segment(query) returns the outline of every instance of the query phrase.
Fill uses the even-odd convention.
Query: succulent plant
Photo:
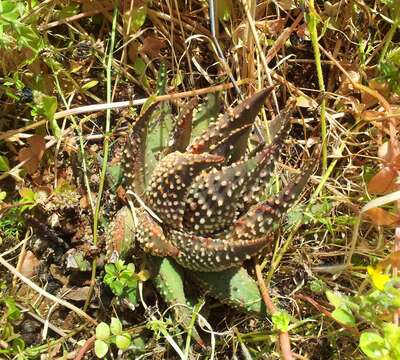
[[[237,107],[218,116],[201,135],[191,139],[194,102],[189,103],[177,119],[166,147],[157,153],[162,155],[158,161],[149,139],[152,132],[151,115],[157,108],[157,104],[151,105],[134,123],[123,153],[122,167],[124,175],[123,184],[128,193],[135,193],[135,210],[133,216],[125,209],[114,220],[113,236],[123,238],[127,236],[138,241],[145,252],[165,260],[153,258],[153,263],[157,263],[158,276],[154,279],[168,300],[175,300],[177,290],[171,291],[181,273],[174,261],[186,269],[216,297],[245,309],[261,313],[265,312],[258,289],[254,281],[240,265],[247,259],[258,253],[270,243],[282,217],[294,202],[307,181],[313,167],[308,165],[301,176],[287,186],[277,195],[264,201],[259,200],[265,189],[290,128],[290,117],[294,107],[292,101],[278,117],[280,127],[271,144],[257,144],[252,152],[247,151],[249,137],[256,118],[272,88],[268,88],[257,93],[247,99]],[[128,221],[131,225],[128,232],[126,228]]]

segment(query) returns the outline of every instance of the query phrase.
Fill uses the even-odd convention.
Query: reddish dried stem
[[[268,289],[263,278],[261,271],[260,265],[256,263],[255,268],[257,279],[262,296],[263,300],[272,315],[278,311],[271,299],[269,295]],[[280,331],[279,334],[279,339],[281,351],[282,359],[287,360],[294,360],[293,354],[291,350],[290,338],[289,337],[288,332],[284,332]]]
[[[306,301],[316,308],[319,311],[327,317],[331,318],[332,320],[336,321],[332,315],[330,311],[329,311],[312,298],[306,295],[298,293],[295,297]],[[357,328],[342,324],[341,324],[343,327],[357,336],[361,335],[360,334]]]
[[[96,339],[96,336],[94,335],[90,338],[89,338],[78,352],[75,357],[74,360],[81,360],[88,351],[90,351],[93,346]]]

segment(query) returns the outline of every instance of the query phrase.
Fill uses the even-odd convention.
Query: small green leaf
[[[217,6],[217,10],[218,18],[222,21],[228,21],[231,17],[231,11],[233,7],[232,0],[220,0],[216,2]]]
[[[105,266],[105,270],[107,274],[114,276],[116,275],[116,269],[114,264],[106,264]]]
[[[61,135],[61,131],[58,125],[56,120],[54,119],[54,115],[56,111],[58,106],[57,99],[55,96],[49,96],[45,94],[38,91],[34,91],[34,102],[36,106],[36,111],[32,111],[35,113],[40,114],[44,116],[49,120],[52,131],[54,136],[58,137]]]
[[[387,355],[388,355],[388,351],[385,346],[385,340],[378,334],[371,332],[363,332],[360,337],[359,345],[362,351],[371,359],[378,359]]]
[[[16,22],[23,13],[24,11],[24,6],[22,2],[8,1],[1,1],[0,4],[0,14],[3,19],[7,21],[12,23]]]
[[[134,69],[136,73],[140,76],[143,76],[145,74],[146,70],[146,64],[141,58],[137,58],[134,64]]]
[[[278,311],[272,315],[272,321],[276,329],[283,332],[287,332],[289,323],[290,323],[290,315],[285,311]]]
[[[171,81],[171,85],[174,87],[177,87],[182,84],[183,80],[183,76],[181,71],[179,70],[178,70],[175,75],[172,79]]]
[[[108,344],[105,342],[101,340],[96,340],[94,345],[94,349],[95,353],[98,358],[102,358],[107,354],[108,350]]]
[[[127,333],[125,333],[121,335],[117,335],[115,341],[116,346],[121,350],[125,350],[130,346],[131,342],[131,338],[129,334]]]
[[[39,92],[34,92],[34,99],[35,103],[40,109],[40,113],[44,115],[47,119],[52,120],[57,109],[57,98],[54,96],[49,96]]]
[[[5,156],[1,155],[0,156],[0,171],[3,172],[9,171],[10,167],[9,169],[9,164],[8,160]]]
[[[133,263],[129,263],[128,265],[127,263],[127,271],[128,269],[130,273],[133,274],[135,273],[135,265]]]
[[[326,287],[325,283],[321,280],[319,279],[315,279],[311,281],[309,286],[311,291],[315,293],[322,294]]]
[[[78,252],[72,256],[75,261],[77,266],[80,271],[88,271],[91,267],[89,261],[84,258],[84,254],[80,252]]]
[[[400,327],[391,323],[384,323],[383,327],[384,337],[387,342],[393,349],[398,348],[398,351],[400,354],[400,347],[399,349],[398,347],[400,343]]]
[[[98,324],[96,328],[96,339],[101,340],[105,340],[109,338],[110,334],[110,329],[107,323],[102,322]]]
[[[124,284],[119,280],[115,280],[110,286],[114,294],[118,296],[122,295],[124,288]]]
[[[143,281],[143,282],[148,280],[150,277],[150,272],[147,270],[142,270],[137,274],[138,280]]]
[[[7,307],[7,318],[11,320],[15,320],[19,318],[21,314],[20,310],[17,307],[13,298],[9,297],[4,300],[4,301]]]
[[[336,308],[340,307],[341,305],[345,305],[346,303],[346,297],[338,292],[335,292],[328,290],[325,293],[330,303]]]
[[[110,326],[111,332],[114,335],[120,335],[122,332],[122,326],[121,322],[118,318],[112,317]]]
[[[83,89],[81,90],[86,90],[90,89],[94,87],[98,84],[98,80],[93,80],[91,81],[90,81],[86,83],[81,87]]]
[[[351,311],[345,307],[340,307],[336,309],[332,312],[332,314],[333,318],[344,325],[353,326],[355,325],[355,319]]]
[[[6,199],[7,193],[5,191],[0,191],[0,201],[4,201],[5,197]]]
[[[131,290],[127,293],[128,299],[133,305],[137,305],[138,303],[137,296],[137,292],[136,288]]]
[[[118,272],[119,272],[125,269],[126,268],[125,264],[123,260],[119,260],[115,263],[115,267]]]
[[[155,102],[156,97],[155,95],[151,95],[151,96],[147,98],[147,99],[143,105],[141,109],[141,115],[145,112],[146,112],[149,107]]]
[[[140,337],[134,337],[136,338],[132,339],[132,344],[135,350],[138,351],[145,351],[146,345],[146,341],[145,341],[143,336],[138,336]]]
[[[108,164],[107,169],[107,179],[111,189],[115,190],[117,186],[121,183],[122,175],[122,168],[120,164]]]
[[[132,14],[131,29],[129,29],[133,32],[135,32],[141,28],[141,27],[144,23],[146,19],[147,13],[147,6],[141,6],[133,9]]]

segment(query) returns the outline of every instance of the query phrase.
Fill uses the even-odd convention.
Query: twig
[[[303,18],[303,14],[304,13],[300,12],[295,20],[291,25],[290,27],[285,29],[278,37],[274,44],[269,50],[266,56],[265,60],[267,64],[269,64],[271,60],[275,57],[280,48],[284,46],[285,43]]]
[[[44,25],[40,25],[39,27],[39,31],[45,31],[63,24],[71,23],[71,22],[84,18],[99,14],[104,10],[102,9],[95,9],[93,10],[79,13],[75,15],[59,20],[48,23]],[[108,7],[107,10],[112,8]]]
[[[67,110],[62,111],[55,113],[55,119],[59,119],[70,115],[74,115],[93,112],[105,110],[110,109],[123,108],[125,107],[142,105],[150,98],[143,98],[143,99],[123,101],[119,102],[114,102],[99,104],[89,105]],[[227,83],[199,89],[170,94],[165,95],[161,95],[154,98],[154,102],[161,101],[168,101],[183,98],[198,96],[204,95],[209,93],[221,91],[229,89],[233,87],[233,84]],[[241,85],[249,83],[249,79],[245,79],[238,81],[238,85]],[[2,136],[0,136],[0,140],[2,140]]]
[[[255,268],[257,279],[262,296],[264,302],[271,314],[275,314],[277,311],[277,309],[273,303],[269,295],[268,289],[264,281],[261,271],[260,265],[255,262]],[[279,339],[281,351],[282,358],[285,360],[294,360],[293,354],[291,350],[290,340],[288,332],[279,331]]]
[[[144,99],[131,100],[99,104],[88,105],[61,111],[55,113],[54,118],[55,120],[63,118],[68,116],[89,113],[111,109],[125,108],[125,107],[142,105],[150,98],[142,98]],[[223,91],[232,88],[234,84],[226,83],[205,88],[170,94],[158,96],[154,98],[154,101],[168,101],[183,98],[205,95],[209,93]],[[31,130],[47,124],[48,120],[41,120],[32,124],[11,131],[0,133],[0,140],[5,140],[21,132],[26,132],[27,130]],[[240,86],[252,82],[248,79],[242,79],[237,82]]]
[[[312,298],[306,295],[299,293],[295,295],[295,297],[306,301],[316,308],[319,311],[324,315],[329,318],[337,322],[332,315],[332,313],[326,309]],[[344,327],[351,332],[356,335],[359,336],[359,332],[357,328],[355,327],[349,326],[345,324],[341,323],[339,324]]]
[[[87,352],[91,350],[96,339],[96,337],[94,334],[91,338],[87,339],[85,343],[79,350],[74,359],[75,360],[81,360]]]

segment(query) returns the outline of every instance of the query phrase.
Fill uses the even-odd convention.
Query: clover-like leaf
[[[106,340],[109,338],[110,334],[110,329],[109,325],[104,322],[102,322],[98,324],[96,328],[96,339],[101,340]]]
[[[116,336],[115,341],[116,346],[121,350],[125,350],[130,346],[131,342],[131,338],[129,334],[128,333],[124,333],[120,335],[118,335]]]
[[[283,332],[287,332],[290,321],[290,315],[285,311],[278,311],[272,315],[272,321],[276,329]]]
[[[344,325],[350,326],[354,326],[355,324],[355,320],[354,316],[351,311],[348,308],[344,307],[340,307],[336,309],[332,312],[332,314],[333,318],[339,322]]]
[[[377,333],[371,332],[366,331],[361,334],[359,344],[362,351],[371,359],[379,359],[384,358],[390,353],[386,347],[384,338]]]
[[[117,318],[113,317],[111,318],[110,329],[112,334],[114,335],[118,335],[122,333],[122,324],[120,320]]]
[[[105,357],[108,351],[108,344],[102,340],[95,340],[94,349],[95,353],[98,358],[101,358]]]

